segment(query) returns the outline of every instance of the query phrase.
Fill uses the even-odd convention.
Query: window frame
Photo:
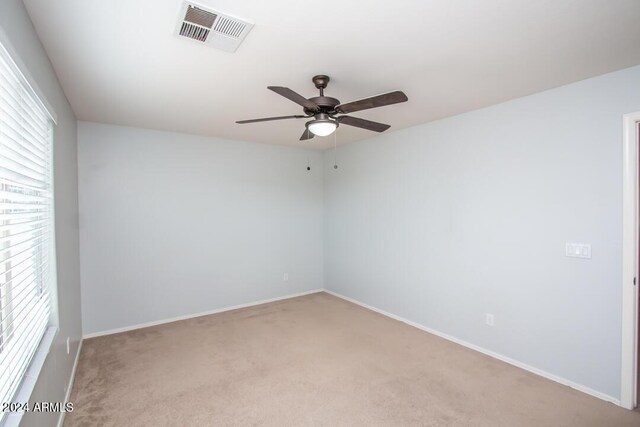
[[[49,133],[48,138],[48,166],[47,171],[50,197],[49,216],[48,222],[51,229],[42,238],[50,238],[50,243],[46,246],[48,250],[48,261],[49,265],[45,274],[48,275],[48,314],[45,327],[35,351],[25,360],[30,359],[27,364],[18,384],[11,397],[11,402],[28,402],[59,328],[57,297],[57,274],[55,218],[56,208],[54,166],[55,133],[57,122],[57,115],[31,75],[10,42],[4,30],[0,27],[0,55],[8,64],[15,77],[19,80],[28,95],[47,117]],[[0,425],[4,427],[19,425],[24,412],[0,413]],[[41,268],[42,264],[34,261],[34,270],[31,274],[42,276]],[[38,289],[38,302],[43,295],[42,289]],[[38,259],[38,253],[33,256]],[[40,252],[41,257],[46,256]]]

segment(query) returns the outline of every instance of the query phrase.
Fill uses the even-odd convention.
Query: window
[[[49,292],[55,284],[53,225],[52,158],[53,120],[27,81],[0,44],[0,402],[10,402],[14,396],[49,324],[50,316]]]

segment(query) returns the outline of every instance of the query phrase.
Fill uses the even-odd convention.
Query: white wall
[[[57,262],[58,331],[32,394],[32,401],[46,401],[50,402],[63,401],[82,333],[80,309],[80,278],[78,236],[77,160],[76,118],[65,96],[21,0],[1,0],[0,5],[0,26],[5,33],[35,82],[54,109],[58,117],[58,123],[54,131],[54,164],[55,218]],[[21,426],[37,426],[56,425],[59,413],[26,413],[23,417]],[[70,355],[66,350],[66,341],[68,337],[70,341]]]
[[[84,334],[94,333],[266,299],[323,287],[322,213],[322,152],[83,122],[78,122],[80,183],[82,303]],[[308,156],[313,170],[306,171]],[[283,281],[284,273],[289,273],[289,281]]]
[[[333,152],[325,152],[325,286],[332,290],[616,398],[620,395],[621,297],[621,216],[622,114],[640,110],[640,67],[635,67],[443,120],[387,134],[338,148],[339,170],[333,170]],[[564,257],[565,242],[592,243],[593,259],[585,260]],[[485,313],[495,314],[495,327],[485,326]]]

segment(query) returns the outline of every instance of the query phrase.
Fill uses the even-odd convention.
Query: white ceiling
[[[183,0],[23,0],[78,119],[268,143],[324,148],[334,144],[331,137],[302,142],[297,140],[304,129],[304,119],[240,125],[235,120],[302,113],[299,106],[266,89],[268,85],[287,86],[306,97],[318,95],[310,77],[325,72],[332,80],[325,94],[345,102],[400,88],[410,97],[407,103],[352,114],[392,125],[390,131],[464,112],[640,63],[640,0],[386,0],[325,0],[313,2],[297,0],[199,0],[202,5],[254,22],[255,26],[236,53],[228,53],[173,35]],[[338,131],[339,144],[370,137],[375,133],[343,125]]]

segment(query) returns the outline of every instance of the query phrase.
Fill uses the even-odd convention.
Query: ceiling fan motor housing
[[[313,97],[308,99],[320,107],[320,112],[333,115],[337,113],[335,109],[340,103],[338,99],[331,97],[321,96]],[[304,112],[308,115],[314,115],[319,112],[311,110],[304,107]]]
[[[307,115],[316,115],[318,112],[333,115],[337,113],[335,109],[340,103],[338,99],[330,97],[325,97],[323,92],[330,80],[329,76],[323,75],[317,75],[312,78],[312,80],[315,86],[320,92],[320,96],[311,98],[308,99],[320,107],[320,111],[316,111],[305,108],[304,110]]]

